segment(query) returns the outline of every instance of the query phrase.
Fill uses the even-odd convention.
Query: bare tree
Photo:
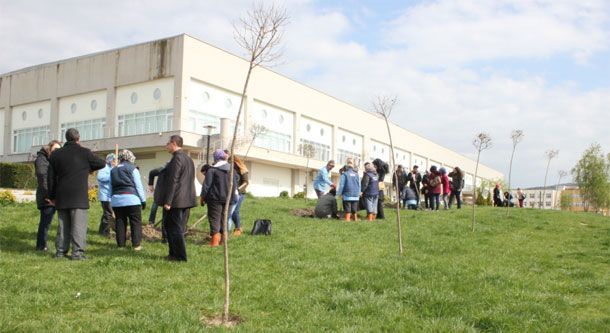
[[[306,157],[305,181],[304,188],[304,198],[306,202],[307,200],[308,188],[308,184],[309,178],[308,180],[309,170],[309,163],[310,159],[314,157],[316,153],[316,147],[311,144],[306,143],[304,144],[300,144],[299,147],[299,152],[300,152],[302,156]]]
[[[511,155],[509,167],[508,188],[509,197],[506,199],[510,200],[511,192],[511,185],[512,165],[514,156],[517,144],[523,139],[524,135],[522,130],[513,130],[511,134],[511,137],[513,145],[513,149]],[[506,205],[507,209],[507,215],[508,217],[510,204]]]
[[[397,97],[395,96],[389,97],[391,96],[377,96],[373,103],[373,109],[374,113],[382,117],[385,121],[388,133],[390,144],[392,163],[392,165],[396,165],[395,161],[395,157],[394,148],[391,131],[389,123],[389,118],[394,107],[397,101]],[[398,237],[399,253],[401,255],[403,254],[403,250],[402,233],[400,217],[400,200],[396,200],[396,217]],[[394,177],[397,178],[396,172],[394,172]],[[395,183],[398,184],[398,180],[394,179]]]
[[[250,131],[251,139],[248,148],[244,157],[244,161],[247,157],[252,146],[252,145],[258,136],[267,133],[267,129],[264,125],[254,124],[250,127],[249,133]]]
[[[560,201],[559,191],[558,189],[561,182],[561,179],[566,176],[567,176],[568,173],[564,170],[559,170],[558,173],[558,180],[555,188],[556,194],[556,200],[555,207],[559,207]]]
[[[473,181],[473,195],[472,226],[472,231],[474,232],[475,225],[476,219],[476,211],[475,213],[476,207],[476,182],[481,151],[488,149],[492,147],[492,140],[490,136],[486,133],[480,132],[475,138],[472,142],[477,151],[477,159]]]
[[[544,208],[544,204],[546,196],[546,186],[548,173],[551,160],[557,156],[559,152],[558,150],[549,150],[545,152],[545,155],[547,159],[547,164],[545,174],[543,189],[542,197],[540,198],[539,207],[540,208]]]
[[[264,63],[269,63],[278,59],[281,53],[276,50],[281,41],[283,27],[287,24],[288,18],[286,10],[274,5],[266,6],[261,3],[254,6],[234,27],[234,37],[236,41],[247,53],[249,64],[247,73],[243,88],[239,107],[236,119],[230,151],[230,155],[233,156],[240,118],[243,111],[248,86],[253,69]],[[230,324],[229,310],[230,306],[230,281],[228,239],[228,215],[232,196],[228,195],[224,207],[223,221],[224,277],[225,290],[222,322],[225,326]],[[234,163],[230,162],[230,174],[229,189],[233,189],[234,177]]]

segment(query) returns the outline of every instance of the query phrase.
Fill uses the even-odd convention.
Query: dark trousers
[[[48,232],[54,216],[55,210],[55,206],[48,206],[40,208],[40,218],[37,235],[37,240],[36,249],[43,250],[47,248]]]
[[[208,208],[208,218],[210,226],[210,234],[213,235],[222,231],[222,226],[224,215],[223,217],[224,211],[224,202],[211,202],[207,204]]]
[[[343,206],[345,215],[346,214],[357,214],[358,210],[359,201],[347,201],[343,200]]]
[[[106,236],[108,236],[110,232],[110,224],[112,220],[113,216],[113,211],[111,205],[109,201],[101,201],[102,211],[102,216],[100,221],[99,230],[99,234]]]
[[[149,224],[154,224],[156,219],[156,215],[158,207],[158,204],[153,201],[152,205],[151,206],[149,218],[148,220]]]
[[[433,210],[437,210],[439,209],[440,201],[440,193],[431,193],[429,196],[430,205],[430,209]]]
[[[456,191],[452,190],[449,199],[449,207],[450,209],[453,203],[453,199],[456,198],[457,204],[457,209],[461,209],[462,202],[461,197],[461,189],[460,191]]]
[[[132,205],[134,206],[114,207],[114,211],[116,216],[116,239],[118,247],[124,247],[126,242],[126,232],[128,220],[131,232],[132,247],[140,246],[142,238],[142,230],[141,207],[140,205]]]
[[[173,208],[168,211],[164,209],[164,221],[166,229],[169,249],[169,254],[170,258],[180,261],[187,261],[186,245],[185,240],[186,225],[187,225],[189,213],[189,208]]]
[[[379,193],[377,205],[377,212],[376,219],[383,219],[385,218],[384,209],[384,191],[380,189]]]

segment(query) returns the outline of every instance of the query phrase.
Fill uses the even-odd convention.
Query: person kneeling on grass
[[[371,221],[375,220],[377,213],[378,202],[379,194],[379,178],[377,172],[375,168],[371,163],[368,162],[364,164],[365,170],[362,180],[361,185],[361,190],[365,200],[367,213],[367,220]]]
[[[407,209],[412,210],[417,210],[418,206],[416,193],[411,188],[407,187],[404,190],[404,196],[406,204]]]
[[[139,171],[134,164],[136,157],[130,150],[123,150],[118,154],[119,165],[111,170],[110,174],[111,184],[110,188],[112,193],[111,204],[116,216],[116,239],[118,247],[125,247],[127,223],[128,219],[130,224],[132,248],[136,251],[141,251],[142,229],[142,222],[141,213],[146,205],[146,199],[140,176]]]
[[[345,172],[341,174],[340,183],[337,195],[342,197],[345,216],[345,221],[350,221],[352,216],[356,222],[358,218],[357,216],[360,190],[360,180],[356,171],[354,171],[354,163],[352,158],[348,158],[346,164],[346,168]]]
[[[329,192],[323,195],[319,198],[317,203],[315,209],[314,213],[316,218],[339,218],[338,214],[338,210],[336,198],[335,199],[336,194],[336,190],[333,184]]]

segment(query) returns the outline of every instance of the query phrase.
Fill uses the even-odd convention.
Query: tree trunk
[[[545,198],[546,192],[546,187],[548,172],[550,164],[552,158],[549,158],[548,161],[546,169],[545,174],[544,182],[542,195],[539,208],[544,209]]]
[[[396,205],[396,219],[398,232],[398,236],[399,254],[403,256],[403,250],[402,233],[400,215],[400,200],[397,196]],[[390,128],[388,118],[384,114],[384,118],[388,132],[390,143],[392,162],[393,165],[395,165],[395,158],[393,142]],[[397,176],[395,170],[394,173],[395,183],[398,184]]]
[[[515,145],[513,148],[513,150],[511,156],[509,167],[508,190],[507,188],[507,190],[509,194],[508,201],[509,199],[509,204],[507,204],[506,209],[507,216],[508,216],[510,211],[509,209],[510,205],[511,189],[511,179],[512,167],[513,159],[516,147]]]
[[[473,205],[472,214],[472,231],[473,233],[475,229],[476,213],[476,182],[478,170],[480,154],[481,153],[481,149],[479,148],[477,156],[477,160],[475,170],[473,181],[473,202],[472,207]]]

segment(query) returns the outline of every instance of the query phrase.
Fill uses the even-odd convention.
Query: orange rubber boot
[[[347,213],[345,213],[345,221],[348,222],[350,221],[351,214]]]
[[[210,247],[216,247],[220,245],[220,241],[221,237],[220,233],[216,233],[212,235],[212,238],[210,243]]]
[[[240,236],[242,232],[241,229],[242,228],[236,228],[233,232],[233,236]]]

